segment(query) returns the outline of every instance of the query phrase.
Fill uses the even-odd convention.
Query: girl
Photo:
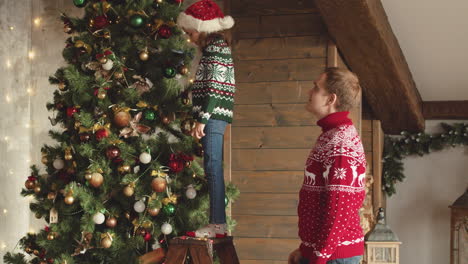
[[[229,16],[225,16],[217,4],[210,0],[202,0],[193,4],[180,14],[176,22],[189,36],[191,41],[199,47],[203,54],[199,64],[192,90],[193,104],[193,112],[196,123],[191,135],[201,140],[204,152],[204,167],[209,186],[210,200],[210,223],[206,226],[192,232],[188,232],[188,236],[201,237],[225,237],[227,232],[225,206],[225,187],[222,163],[223,159],[223,143],[224,133],[227,123],[232,123],[235,87],[233,59],[231,55],[230,40],[224,31],[233,27],[235,21]]]

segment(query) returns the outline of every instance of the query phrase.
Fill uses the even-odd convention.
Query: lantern
[[[401,243],[396,235],[389,227],[385,222],[385,214],[383,208],[379,208],[379,212],[377,218],[377,223],[372,231],[368,235],[365,243],[366,245],[366,264],[399,264],[399,248]]]
[[[459,264],[468,263],[468,187],[463,194],[450,206],[451,210],[451,231],[450,256],[450,264]]]

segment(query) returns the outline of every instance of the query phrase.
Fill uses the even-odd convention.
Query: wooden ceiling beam
[[[423,112],[425,119],[440,120],[444,119],[446,120],[450,119],[459,120],[468,120],[468,101],[424,101],[423,104]]]

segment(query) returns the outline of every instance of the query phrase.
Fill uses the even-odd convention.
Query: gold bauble
[[[39,254],[39,250],[34,250],[33,253],[34,255],[38,256]]]
[[[140,60],[145,61],[147,61],[149,58],[149,53],[147,51],[143,51],[141,52],[140,52],[139,56]]]
[[[30,254],[34,251],[29,247],[28,247],[25,249],[26,253]]]
[[[64,197],[64,202],[69,205],[73,204],[74,202],[74,198],[71,194],[67,194],[65,198]]]
[[[131,197],[134,193],[134,188],[130,186],[126,186],[123,190],[124,195],[128,197]]]
[[[91,180],[90,178],[89,182],[93,187],[97,188],[101,186],[103,182],[104,178],[103,178],[102,174],[95,172],[92,174]]]
[[[93,175],[89,172],[88,171],[85,175],[85,179],[88,181],[91,180],[92,176]]]
[[[162,122],[167,125],[169,124],[171,120],[170,119],[169,117],[165,116],[162,118]]]
[[[72,28],[68,26],[64,26],[64,32],[66,33],[70,33],[74,30]]]
[[[35,212],[35,216],[37,219],[41,219],[42,218],[42,214],[38,212],[36,214]]]
[[[152,189],[156,192],[164,192],[166,189],[167,182],[166,181],[164,178],[156,177],[158,178],[153,179],[151,183],[151,185]]]
[[[111,228],[115,227],[117,224],[117,219],[114,217],[109,217],[106,221],[106,225]]]
[[[97,95],[98,98],[102,100],[106,98],[107,92],[104,90],[99,90],[98,94]]]
[[[113,119],[115,125],[120,128],[126,127],[130,124],[131,116],[127,111],[121,111],[116,113],[115,113],[114,117],[114,121]]]
[[[47,196],[48,199],[50,200],[54,200],[56,195],[56,193],[54,192],[49,192]]]
[[[185,75],[189,72],[189,71],[188,67],[184,66],[181,66],[179,69],[180,74]]]
[[[41,187],[39,186],[35,186],[34,188],[34,192],[37,194],[41,192]]]
[[[129,173],[131,169],[130,165],[120,165],[118,168],[119,173],[124,174],[128,173],[128,171]]]
[[[147,220],[143,222],[142,225],[145,229],[150,229],[152,227],[153,223],[151,221]]]
[[[50,232],[47,236],[47,239],[50,240],[54,240],[56,237],[54,232]]]
[[[103,57],[99,59],[99,63],[103,64],[107,63],[108,59],[105,57]]]
[[[115,72],[114,75],[115,78],[120,79],[124,77],[124,76],[123,72],[117,71],[119,72]]]
[[[101,247],[106,248],[110,248],[112,245],[112,240],[108,237],[106,237],[102,239],[101,242]]]
[[[71,153],[67,153],[64,155],[64,159],[67,160],[72,160],[73,159],[73,155]]]
[[[48,161],[48,159],[46,155],[43,155],[41,161],[44,165],[47,165]]]
[[[63,91],[67,90],[65,89],[67,88],[65,83],[64,82],[60,82],[58,85],[59,90]]]
[[[26,180],[25,183],[25,187],[30,190],[33,189],[34,189],[35,185],[35,182],[30,180]]]
[[[160,210],[160,208],[150,208],[149,207],[148,212],[151,216],[157,216],[159,214]]]

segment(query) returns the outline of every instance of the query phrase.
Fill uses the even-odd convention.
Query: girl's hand
[[[299,249],[299,248],[290,253],[288,260],[288,264],[299,264],[299,262],[302,256],[301,257],[301,253]]]
[[[205,124],[197,122],[196,121],[194,129],[192,131],[191,135],[196,138],[199,139],[200,139],[205,136],[204,130],[205,126]]]

